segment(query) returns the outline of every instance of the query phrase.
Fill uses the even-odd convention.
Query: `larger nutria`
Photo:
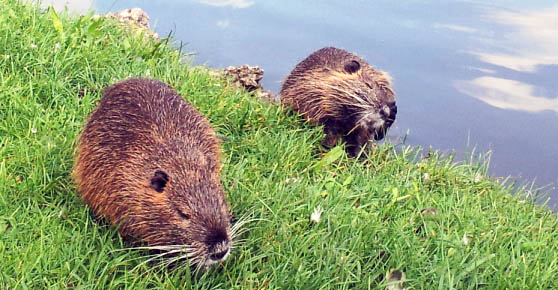
[[[73,173],[81,197],[90,207],[95,215],[105,219],[117,226],[121,235],[134,241],[147,244],[149,248],[162,251],[175,259],[189,259],[191,264],[201,268],[225,260],[231,251],[234,228],[231,232],[230,214],[224,191],[220,183],[220,143],[208,121],[169,86],[160,81],[147,79],[130,79],[115,84],[105,90],[98,106],[91,115],[79,139],[76,162]]]
[[[397,112],[394,92],[391,86],[390,75],[371,66],[363,59],[344,50],[332,47],[327,47],[316,51],[296,65],[283,84],[280,93],[282,103],[301,113],[306,119],[315,124],[322,124],[327,136],[323,144],[330,146],[334,144],[339,136],[344,138],[349,155],[356,156],[372,139],[380,140],[384,137],[387,130],[394,122]]]

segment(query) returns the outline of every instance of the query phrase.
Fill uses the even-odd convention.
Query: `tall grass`
[[[177,289],[353,289],[386,288],[386,273],[394,269],[405,273],[405,287],[430,289],[469,288],[509,289],[557,289],[558,220],[548,209],[510,194],[511,189],[487,178],[485,163],[456,163],[434,151],[423,158],[417,148],[381,143],[363,163],[347,158],[341,146],[325,154],[320,149],[321,130],[308,125],[274,105],[267,105],[213,77],[205,68],[183,65],[183,55],[168,45],[166,40],[152,42],[140,32],[128,32],[111,21],[93,19],[90,15],[73,18],[21,4],[13,0],[0,1],[0,288],[11,289],[77,288],[82,289],[131,289],[154,288]],[[235,216],[251,216],[255,221],[247,225],[244,241],[223,265],[195,276],[188,267],[159,268],[153,263],[145,263],[148,253],[137,250],[122,250],[132,246],[123,242],[114,228],[94,221],[78,196],[70,176],[76,137],[101,96],[101,90],[115,81],[134,76],[158,78],[170,84],[209,118],[223,140],[223,183]],[[318,222],[309,219],[318,207],[323,210]]]

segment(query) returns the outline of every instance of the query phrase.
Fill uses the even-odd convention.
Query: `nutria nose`
[[[397,112],[397,107],[394,101],[385,105],[384,105],[380,111],[380,115],[385,119],[390,120],[393,122],[395,119]]]
[[[390,110],[391,112],[390,117],[394,118],[396,116],[397,112],[397,106],[395,102],[394,102],[390,104],[389,103]]]
[[[209,255],[209,258],[214,261],[218,261],[220,260],[228,254],[230,248],[227,245],[225,249],[221,249],[221,251],[215,252]]]
[[[216,230],[212,234],[206,241],[208,247],[210,260],[217,261],[221,260],[229,253],[230,249],[230,245],[228,237],[225,231]]]

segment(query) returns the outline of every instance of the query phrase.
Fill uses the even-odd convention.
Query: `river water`
[[[380,0],[322,1],[198,0],[73,0],[50,0],[60,6],[68,5],[71,10],[81,11],[93,8],[100,14],[139,6],[151,16],[151,27],[163,37],[172,32],[174,38],[186,44],[184,51],[195,52],[194,63],[217,68],[247,64],[261,66],[265,71],[263,86],[277,93],[282,81],[296,64],[312,52],[324,46],[335,46],[356,53],[373,65],[390,73],[394,79],[398,108],[397,120],[388,135],[388,140],[399,143],[405,136],[405,143],[455,153],[459,156],[467,156],[471,151],[492,153],[489,171],[491,176],[511,176],[519,182],[545,188],[551,198],[550,205],[555,208],[558,203],[558,3],[550,1],[516,1],[502,0],[489,1],[424,0],[402,1]]]

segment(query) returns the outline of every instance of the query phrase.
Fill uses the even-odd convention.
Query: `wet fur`
[[[356,156],[372,139],[381,140],[394,121],[397,111],[394,92],[391,86],[391,77],[386,73],[374,68],[361,58],[353,54],[343,50],[331,47],[327,47],[314,52],[295,67],[284,82],[280,94],[282,103],[304,115],[306,119],[315,124],[320,124],[324,125],[327,136],[324,142],[326,146],[334,145],[338,137],[343,137],[347,145],[347,151],[352,156]]]
[[[220,184],[220,156],[219,141],[207,120],[169,86],[159,81],[147,79],[131,79],[116,84],[106,89],[98,106],[91,115],[79,139],[73,175],[81,196],[97,216],[103,217],[118,228],[122,236],[162,249],[172,250],[176,254],[188,256],[194,264],[211,264],[210,255],[220,254],[232,247],[230,215],[224,192]]]

